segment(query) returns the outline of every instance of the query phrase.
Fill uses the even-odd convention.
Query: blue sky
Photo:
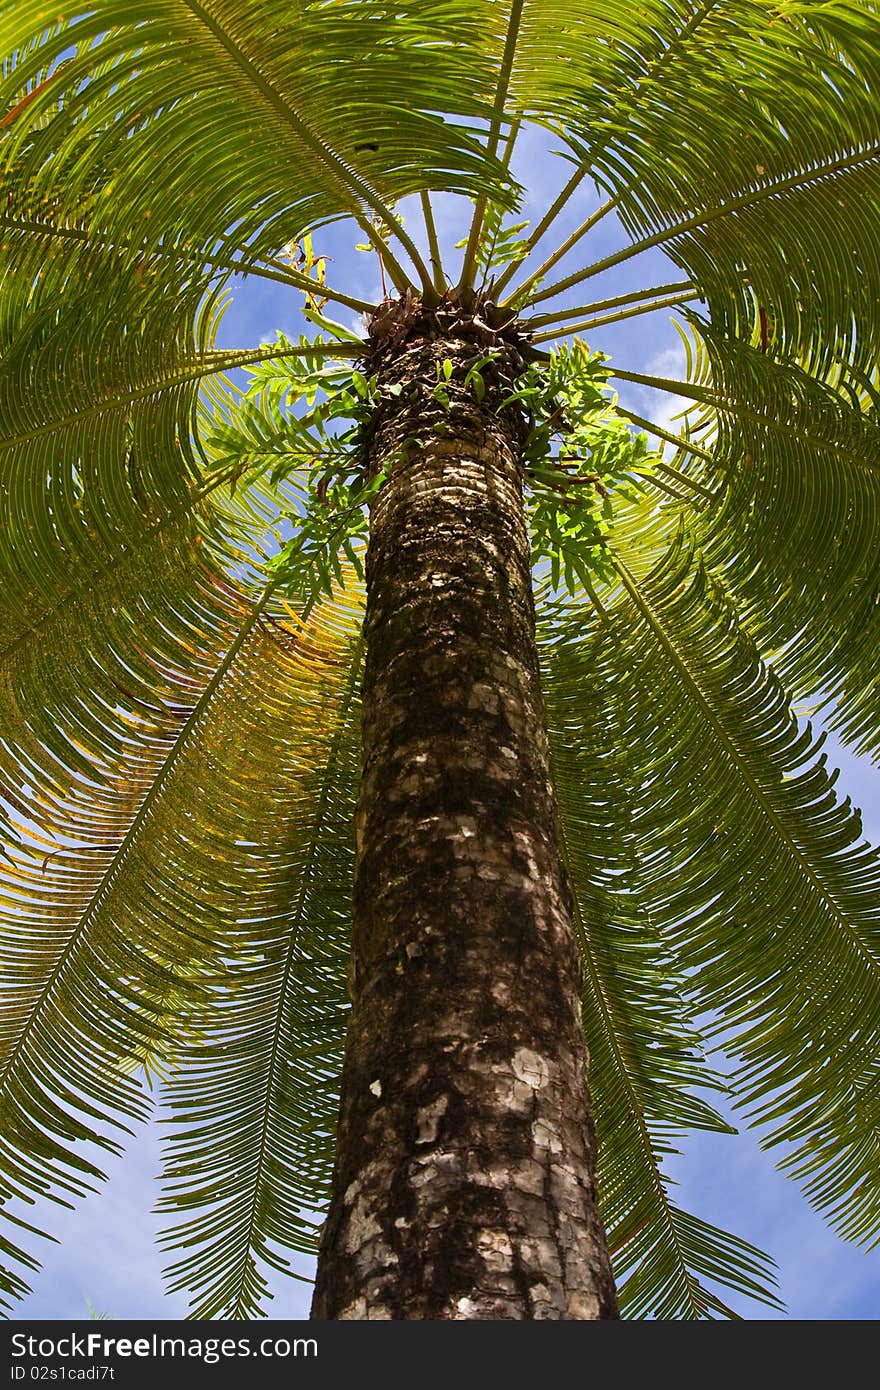
[[[771,1158],[760,1151],[753,1136],[700,1136],[689,1143],[685,1154],[668,1165],[680,1185],[679,1200],[684,1207],[756,1243],[775,1256],[789,1317],[804,1319],[875,1319],[880,1309],[880,1251],[869,1253],[844,1245],[811,1210],[796,1188],[775,1172]],[[111,1181],[74,1214],[54,1209],[46,1215],[50,1230],[61,1238],[61,1245],[47,1248],[43,1271],[32,1294],[15,1312],[21,1318],[78,1318],[86,1315],[87,1303],[118,1318],[178,1318],[186,1315],[185,1299],[162,1294],[162,1257],[153,1242],[157,1219],[151,1215],[160,1163],[158,1129],[153,1125],[139,1135],[122,1158],[107,1165]],[[589,345],[607,351],[619,366],[669,377],[684,376],[684,354],[667,310],[595,331]],[[297,291],[253,278],[239,284],[221,330],[220,344],[245,347],[273,338],[278,327],[293,335],[303,330]],[[349,229],[331,228],[315,234],[315,249],[332,257],[327,279],[363,299],[376,300],[381,295],[376,258],[351,251]],[[559,189],[566,172],[560,160],[551,159],[545,139],[521,138],[516,166],[530,193],[523,215],[535,219]],[[635,288],[681,279],[681,272],[656,250],[597,277],[579,291],[585,300],[597,300]],[[829,740],[829,761],[841,766],[840,788],[863,808],[866,836],[880,842],[880,773]],[[631,387],[621,391],[621,401],[636,412],[666,425],[681,404],[647,389]],[[540,249],[544,255],[598,205],[595,192],[585,183]],[[272,1317],[307,1317],[311,1289],[302,1283],[278,1279]],[[469,208],[456,199],[437,199],[436,203],[443,244],[450,247],[465,232]],[[589,261],[621,246],[623,235],[612,216],[599,223],[588,240]],[[553,278],[584,263],[586,253],[579,246],[553,273]],[[748,1317],[772,1316],[755,1305],[731,1300]],[[417,217],[407,209],[408,225],[417,234]],[[349,310],[341,310],[338,317],[355,327]]]

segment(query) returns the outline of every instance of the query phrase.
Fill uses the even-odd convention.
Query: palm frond
[[[880,102],[880,64],[876,42],[877,10],[873,4],[847,0],[833,6],[780,7],[768,0],[740,0],[724,5],[675,1],[618,10],[604,34],[592,36],[591,47],[604,49],[604,60],[581,72],[580,97],[568,100],[563,118],[585,168],[610,195],[635,244],[534,294],[536,301],[627,259],[635,249],[659,246],[689,274],[709,307],[712,323],[734,336],[749,335],[759,306],[773,323],[776,344],[820,368],[839,358],[870,367],[880,348],[876,311],[880,274]]]
[[[621,378],[676,391],[697,401],[698,420],[690,420],[700,444],[712,446],[712,459],[701,471],[713,490],[715,503],[701,513],[701,536],[708,560],[724,577],[740,605],[743,619],[797,698],[810,698],[826,706],[826,723],[861,751],[877,755],[880,683],[874,654],[880,639],[880,430],[873,396],[858,388],[858,378],[837,367],[824,382],[795,363],[778,361],[761,351],[760,343],[736,343],[695,318],[694,382],[680,383],[621,372]]]
[[[757,348],[728,342],[703,328],[719,410],[713,461],[724,477],[717,510],[705,514],[707,559],[723,573],[763,651],[770,652],[781,676],[799,697],[822,702],[825,723],[862,752],[880,754],[880,676],[874,656],[880,644],[880,423],[869,399],[861,398],[844,372],[827,384],[808,375],[795,364],[776,363]]]
[[[847,1237],[870,1242],[880,1231],[875,1073],[878,1041],[877,1006],[880,989],[880,936],[877,917],[878,855],[860,840],[862,822],[848,801],[838,802],[817,739],[792,716],[784,690],[739,622],[723,589],[679,542],[642,578],[620,563],[622,590],[606,600],[607,621],[591,657],[614,748],[627,748],[633,772],[630,815],[645,869],[638,874],[638,899],[664,930],[686,977],[693,1005],[709,1013],[727,1051],[741,1061],[732,1084],[736,1101],[763,1127],[765,1144],[784,1145],[784,1163],[796,1173],[809,1173],[808,1196]]]
[[[550,609],[542,633],[543,664],[554,781],[559,801],[565,854],[584,969],[584,1027],[589,1046],[592,1101],[598,1136],[598,1177],[601,1209],[615,1263],[623,1315],[628,1317],[693,1318],[734,1315],[703,1280],[776,1305],[771,1260],[745,1242],[679,1210],[661,1164],[690,1130],[731,1131],[698,1092],[726,1087],[705,1063],[684,980],[663,930],[639,897],[639,876],[645,872],[642,846],[631,818],[638,766],[617,742],[600,683],[608,671],[593,655],[605,645],[601,632],[588,639]]]
[[[175,544],[158,537],[118,588],[107,582],[93,595],[83,594],[51,648],[36,642],[19,648],[0,688],[4,728],[1,799],[5,853],[0,861],[1,953],[8,989],[0,1046],[0,1193],[5,1214],[15,1221],[18,1207],[40,1194],[61,1200],[84,1193],[102,1176],[93,1149],[117,1150],[117,1133],[149,1110],[148,1098],[131,1071],[132,1060],[165,1049],[169,991],[176,990],[179,970],[212,950],[201,918],[188,919],[165,904],[184,890],[173,882],[178,859],[188,845],[192,785],[174,795],[182,767],[197,763],[202,720],[258,619],[262,605],[245,602],[207,567],[186,532]]]
[[[0,90],[0,104],[8,113],[0,160],[34,182],[64,220],[100,186],[105,196],[94,214],[95,228],[121,245],[184,245],[192,251],[240,251],[271,256],[305,229],[339,216],[375,214],[394,221],[392,203],[427,184],[442,190],[473,193],[491,183],[496,190],[509,182],[498,162],[487,161],[473,124],[490,111],[491,65],[476,40],[477,22],[467,5],[450,0],[428,7],[408,0],[392,14],[377,0],[299,4],[288,15],[266,0],[161,0],[150,8],[149,24],[137,24],[121,0],[101,0],[45,27],[27,0],[13,0],[0,21],[0,47],[15,59]]]
[[[0,496],[5,520],[0,532],[0,649],[8,654],[13,643],[46,634],[45,623],[62,621],[69,601],[137,557],[156,535],[171,534],[184,518],[200,518],[194,531],[221,571],[242,577],[242,533],[251,523],[240,478],[247,461],[237,456],[220,462],[207,437],[213,427],[202,398],[219,410],[235,395],[222,372],[278,357],[314,364],[329,353],[345,353],[347,344],[284,343],[254,350],[216,351],[212,345],[225,301],[208,292],[178,258],[149,257],[133,268],[111,247],[78,238],[63,248],[35,233],[9,230],[5,245],[11,256],[0,268]]]
[[[291,612],[294,635],[246,591],[264,585],[261,534],[271,532],[291,484],[232,486],[209,446],[186,436],[209,481],[142,514],[119,488],[122,504],[112,532],[79,555],[31,489],[30,514],[48,529],[42,562],[48,584],[14,608],[0,676],[0,710],[5,737],[0,754],[0,809],[5,830],[0,872],[3,965],[14,989],[4,1021],[0,1107],[6,1136],[0,1156],[0,1192],[10,1221],[34,1193],[63,1200],[87,1191],[102,1176],[89,1147],[117,1148],[111,1130],[145,1114],[150,1102],[136,1077],[138,1066],[165,1063],[195,994],[217,976],[223,912],[242,898],[242,882],[259,889],[252,851],[240,848],[256,833],[249,822],[227,841],[242,881],[230,898],[206,866],[212,856],[222,857],[228,822],[217,828],[210,813],[246,818],[245,792],[274,788],[274,767],[291,727],[275,706],[277,746],[267,746],[234,696],[258,688],[251,649],[262,632],[262,688],[277,695],[280,685],[269,658],[297,644],[300,702],[306,710],[303,682],[314,678],[314,641]],[[81,410],[70,425],[38,433],[41,441],[64,438],[59,461],[68,461],[71,431],[105,446],[95,452],[111,488],[135,405],[122,394],[122,439],[106,424],[116,405]],[[235,776],[241,763],[249,769],[240,799],[205,777]],[[23,477],[10,473],[10,497],[21,498],[40,465],[39,454]],[[11,1268],[3,1277],[10,1293],[25,1292],[25,1281]],[[168,410],[168,382],[147,403]],[[262,1197],[261,1213],[284,1225],[276,1207]],[[33,1267],[30,1253],[9,1243],[20,1266]],[[222,406],[229,393],[216,377],[211,397]],[[251,1308],[250,1274],[236,1306]],[[292,793],[287,807],[295,822],[300,809]],[[194,407],[185,400],[187,430]],[[10,458],[27,456],[19,443]]]
[[[10,234],[15,262],[5,265],[0,286],[0,391],[3,527],[0,537],[2,632],[9,641],[76,581],[80,572],[113,561],[138,537],[154,530],[157,522],[188,509],[203,480],[191,431],[199,378],[219,365],[207,355],[216,322],[215,306],[202,298],[202,289],[156,268],[143,277],[122,267],[118,256],[77,243],[61,255]]]
[[[357,770],[358,603],[339,599],[316,612],[300,636],[268,660],[258,644],[240,669],[238,692],[223,704],[207,733],[211,750],[224,755],[209,813],[201,817],[223,871],[212,914],[221,966],[201,982],[200,999],[166,1093],[174,1133],[167,1144],[165,1194],[159,1208],[175,1218],[162,1238],[166,1248],[183,1252],[169,1270],[171,1288],[191,1291],[194,1316],[247,1317],[265,1310],[267,1268],[290,1270],[286,1253],[316,1251],[316,1221],[329,1189],[342,1051],[348,1008],[346,987],[353,863],[352,821]]]
[[[624,129],[630,110],[637,104],[642,89],[658,82],[664,69],[701,40],[700,29],[722,0],[710,0],[701,4],[671,4],[663,0],[633,8],[598,5],[589,1],[576,7],[578,23],[573,25],[575,7],[566,5],[566,15],[546,28],[564,36],[569,46],[562,53],[558,45],[545,45],[545,65],[531,63],[524,65],[529,94],[522,93],[522,108],[533,112],[537,120],[550,118],[552,130],[581,131],[574,172],[525,239],[520,253],[496,279],[496,292],[503,290],[515,275],[519,261],[532,252],[585,182],[617,129]],[[512,298],[527,300],[530,290],[617,205],[614,195],[582,222],[538,269],[531,272]],[[586,146],[583,137],[585,100],[590,102],[590,139]],[[582,72],[591,73],[587,97]],[[533,72],[540,73],[540,86],[535,90]]]

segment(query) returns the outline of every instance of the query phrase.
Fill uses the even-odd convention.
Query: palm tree
[[[0,1078],[3,1289],[10,1304],[36,1266],[32,1199],[74,1200],[100,1180],[99,1157],[148,1114],[157,1076],[172,1119],[164,1194],[172,1287],[189,1291],[195,1316],[252,1316],[263,1309],[268,1274],[321,1240],[314,1313],[321,1317],[615,1317],[725,1317],[724,1288],[774,1301],[772,1264],[759,1250],[676,1207],[662,1164],[687,1130],[728,1128],[706,1096],[724,1089],[843,1237],[868,1244],[880,1234],[878,863],[795,701],[865,755],[877,754],[880,55],[877,6],[860,0],[645,0],[399,0],[95,0],[56,12],[7,0],[0,24],[5,63],[0,101],[0,343],[2,956],[6,978]],[[249,350],[214,346],[226,288],[237,273],[301,292],[309,332]],[[688,351],[687,381],[637,374],[589,349],[596,329],[662,307],[675,310]],[[333,275],[326,246],[351,226],[384,279],[377,302]],[[527,222],[515,145],[541,129],[555,191]],[[683,396],[688,405],[674,426],[626,411],[609,390],[613,380]],[[470,208],[461,257],[440,250],[452,206]],[[670,284],[632,280],[653,250],[678,267]],[[733,1068],[723,1079],[704,1056],[720,1040]],[[588,216],[559,240],[581,198],[595,188]]]

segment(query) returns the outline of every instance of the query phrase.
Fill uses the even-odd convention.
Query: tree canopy
[[[627,1316],[724,1316],[720,1286],[773,1300],[772,1270],[761,1252],[676,1206],[662,1164],[688,1130],[727,1128],[708,1098],[722,1089],[842,1236],[870,1245],[880,1236],[878,860],[799,708],[809,702],[856,752],[877,759],[880,399],[880,15],[866,0],[651,0],[628,7],[602,0],[309,0],[94,0],[62,14],[7,0],[0,23],[0,696],[0,953],[6,982],[0,1049],[1,1289],[11,1304],[37,1263],[28,1205],[42,1195],[72,1201],[100,1180],[100,1155],[150,1112],[156,1076],[172,1119],[164,1199],[174,1287],[187,1288],[197,1315],[251,1316],[263,1307],[267,1269],[312,1248],[329,1175],[344,1028],[361,646],[360,558],[371,491],[359,447],[376,396],[352,315],[393,337],[409,306],[468,301],[488,316],[464,387],[479,394],[498,325],[516,318],[532,336],[533,362],[514,387],[532,419],[526,466],[550,741],[585,974],[584,1023],[592,1064],[603,1210]],[[312,334],[249,349],[215,347],[226,285],[240,272],[301,291]],[[689,359],[686,381],[644,376],[589,350],[597,325],[664,306],[676,309]],[[388,294],[377,304],[332,281],[320,230],[343,221],[380,257]],[[513,149],[530,123],[558,150],[558,197],[526,224]],[[589,282],[659,247],[682,278],[592,298]],[[673,391],[691,404],[674,429],[621,408],[613,381]],[[437,195],[468,202],[469,228],[456,265],[439,254]],[[597,210],[555,247],[554,225],[579,187],[598,190]],[[591,261],[593,230],[614,215],[626,240]],[[719,1040],[736,1067],[722,1079],[705,1058]]]

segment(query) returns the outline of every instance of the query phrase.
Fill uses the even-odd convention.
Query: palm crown
[[[491,0],[322,0],[279,7],[266,0],[106,0],[60,17],[8,0],[0,26],[7,62],[0,102],[0,368],[2,953],[9,986],[0,1037],[5,1294],[18,1297],[35,1262],[25,1202],[46,1193],[67,1201],[100,1178],[97,1154],[150,1109],[145,1075],[160,1074],[173,1118],[165,1193],[175,1286],[190,1289],[197,1314],[252,1315],[285,1251],[309,1251],[329,1178],[344,1027],[361,648],[361,554],[367,505],[382,480],[365,476],[359,447],[377,392],[349,318],[359,313],[390,346],[407,308],[469,300],[485,329],[464,387],[479,396],[500,326],[518,319],[535,349],[512,389],[530,416],[527,480],[552,760],[585,977],[584,1022],[592,1063],[603,1213],[628,1315],[703,1316],[726,1311],[704,1280],[772,1299],[765,1257],[675,1206],[660,1165],[684,1130],[726,1128],[703,1094],[720,1081],[703,1060],[704,1037],[717,1034],[736,1063],[732,1095],[819,1209],[848,1238],[869,1243],[880,1232],[878,861],[790,701],[821,700],[828,725],[863,754],[876,754],[880,218],[877,11],[870,3]],[[302,290],[312,336],[234,352],[213,346],[224,287],[236,271]],[[686,382],[644,377],[584,347],[597,325],[660,306],[678,306],[691,367]],[[389,294],[378,306],[332,283],[317,228],[345,218],[380,256]],[[530,121],[563,150],[558,196],[531,226],[519,216],[514,143]],[[591,299],[589,280],[657,247],[681,269],[678,281]],[[674,431],[614,406],[610,379],[675,391],[692,405]],[[459,264],[443,263],[430,194],[460,194],[474,209]],[[605,201],[553,252],[553,230],[577,189],[593,181]],[[591,229],[612,212],[627,235],[619,250],[591,262]],[[434,396],[441,410],[451,383],[441,367]]]

